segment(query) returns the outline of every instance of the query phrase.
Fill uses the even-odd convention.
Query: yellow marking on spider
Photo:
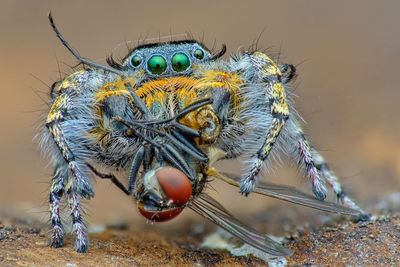
[[[51,107],[49,113],[47,117],[47,123],[61,119],[62,115],[62,109],[66,108],[66,107],[68,100],[68,96],[64,94],[63,94],[61,95],[60,95],[56,98]]]
[[[155,103],[164,103],[167,97],[166,92],[164,91],[157,91],[150,95],[149,95],[145,98],[145,102],[146,106],[150,109],[154,104]]]
[[[272,59],[265,54],[260,52],[256,52],[252,55],[263,61],[263,66],[265,67],[261,68],[266,72],[267,75],[282,75],[280,68],[277,65]]]
[[[62,82],[59,86],[59,91],[61,91],[67,89],[79,89],[78,85],[77,87],[78,81],[77,77],[81,75],[85,74],[85,72],[83,69],[72,74],[62,81]]]
[[[285,89],[281,83],[275,83],[272,85],[271,96],[274,100],[272,104],[271,109],[273,113],[283,115],[287,117],[289,114],[289,108],[286,99],[286,94]],[[273,121],[272,126],[269,131],[263,149],[263,154],[267,156],[270,152],[273,146],[285,123],[285,118],[275,118]]]
[[[238,92],[240,89],[240,87],[243,83],[242,77],[235,73],[229,73],[221,71],[215,70],[209,70],[204,72],[203,77],[199,79],[199,81],[196,87],[204,90],[208,90],[210,88],[218,88],[225,89],[229,91],[232,98],[232,102],[235,107],[238,105],[240,100],[238,96]]]
[[[281,72],[279,68],[275,65],[271,65],[267,66],[264,70],[270,75],[281,75]]]
[[[161,78],[163,79],[153,80],[145,83],[139,87],[136,91],[136,92],[139,97],[143,97],[148,95],[155,91],[161,91],[174,92],[180,89],[188,89],[186,90],[193,88],[196,83],[199,82],[195,79],[190,77],[181,76],[177,76],[179,77]]]
[[[130,93],[129,92],[127,89],[122,89],[124,90],[119,90],[101,91],[97,92],[95,97],[97,102],[103,102],[107,99],[114,96],[129,96]]]
[[[67,79],[65,80],[61,83],[59,87],[59,91],[70,88],[73,89],[77,88],[76,84],[76,80],[69,80]]]
[[[206,70],[201,78],[197,78],[182,76],[163,78],[146,82],[140,86],[134,91],[143,101],[147,107],[151,110],[155,103],[162,105],[167,105],[167,102],[178,100],[182,109],[196,101],[201,97],[208,97],[210,88],[225,90],[229,91],[232,98],[233,107],[239,105],[239,101],[238,92],[243,81],[239,75],[215,70]],[[101,103],[110,97],[117,96],[124,96],[131,99],[130,92],[127,87],[129,85],[134,88],[135,78],[122,79],[120,78],[112,82],[107,83],[96,93],[95,97],[97,104],[97,113],[100,117],[102,114]],[[181,119],[182,123],[194,129],[198,129],[203,126],[197,122],[199,119],[193,111]],[[98,140],[104,137],[108,133],[107,129],[104,125],[92,130],[91,134]],[[212,111],[212,106],[208,104],[207,109],[210,109],[205,114]]]
[[[233,107],[239,105],[239,101],[238,92],[243,82],[239,75],[228,73],[222,71],[206,70],[201,78],[196,78],[183,76],[164,78],[147,82],[142,85],[135,91],[139,97],[141,97],[150,110],[156,103],[163,106],[167,106],[172,101],[178,100],[182,109],[201,98],[210,97],[210,88],[225,90],[229,91],[232,98]],[[211,104],[203,107],[196,112],[192,112],[180,119],[180,122],[194,129],[199,130],[205,127],[203,120],[209,119],[218,120],[218,118],[211,117],[214,112]],[[203,135],[204,140],[199,140],[199,143],[203,141],[208,142],[216,138],[213,136],[209,136]]]
[[[282,84],[280,83],[277,83],[273,84],[272,96],[274,99],[275,100],[272,106],[273,111],[284,115],[288,115],[289,113],[289,108],[286,99],[286,93],[284,88]]]
[[[102,108],[101,104],[106,100],[111,97],[125,96],[126,97],[130,99],[131,98],[130,93],[127,86],[129,85],[133,87],[135,83],[135,79],[131,77],[126,79],[118,78],[115,81],[109,82],[103,85],[97,93],[96,91],[95,98],[96,102],[95,107],[96,105],[96,114],[100,116],[102,116]]]
[[[270,130],[265,142],[265,147],[263,148],[263,152],[266,156],[270,152],[274,144],[277,137],[282,129],[284,125],[284,123],[283,121],[275,120],[273,126]]]
[[[130,93],[127,88],[129,84],[132,88],[134,85],[135,81],[133,78],[121,79],[123,78],[119,78],[115,80],[115,81],[107,83],[102,87],[101,88],[95,95],[96,102],[102,102],[109,98],[109,97],[116,96],[126,96],[130,94]]]
[[[176,77],[166,78],[150,81],[145,83],[135,90],[136,94],[144,100],[146,105],[151,108],[155,102],[163,103],[167,99],[166,95],[174,94],[178,100],[182,101],[185,106],[189,105],[197,99],[198,95],[194,87],[199,80],[193,78],[182,76]]]

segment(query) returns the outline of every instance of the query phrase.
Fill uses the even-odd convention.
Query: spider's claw
[[[255,187],[256,181],[255,177],[249,176],[248,176],[241,180],[240,187],[240,193],[243,195],[247,197],[249,194],[253,192]]]
[[[326,199],[327,195],[327,189],[323,184],[319,183],[315,184],[313,184],[312,189],[313,193],[317,199],[322,200],[322,201]]]
[[[366,222],[371,220],[372,218],[371,214],[365,213],[364,213],[360,214],[361,215],[355,217],[354,220],[356,222]]]
[[[343,206],[351,208],[360,212],[360,215],[354,217],[353,220],[356,222],[364,221],[368,221],[371,220],[371,215],[366,212],[355,203],[352,199],[347,196],[346,192],[342,191],[336,195],[338,200]]]
[[[50,246],[56,248],[58,248],[63,247],[64,243],[64,231],[62,227],[63,226],[57,225],[53,227],[52,232]]]
[[[246,196],[248,196],[252,191],[253,193],[256,184],[257,178],[258,173],[260,172],[263,161],[260,159],[256,158],[253,162],[252,166],[248,173],[241,179],[240,186],[240,193]]]
[[[88,250],[88,243],[85,239],[85,241],[76,241],[75,244],[75,250],[79,253],[86,253]]]

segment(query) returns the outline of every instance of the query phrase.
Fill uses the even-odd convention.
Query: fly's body
[[[242,194],[247,196],[253,191],[311,207],[354,215],[363,212],[343,191],[335,175],[329,169],[321,156],[309,143],[302,131],[289,96],[288,84],[296,74],[293,65],[276,63],[265,54],[257,51],[239,53],[226,60],[221,60],[225,47],[215,55],[200,43],[193,40],[143,45],[134,49],[119,63],[112,58],[108,59],[109,66],[103,66],[80,56],[64,39],[49,16],[53,28],[62,42],[85,67],[53,85],[51,106],[46,123],[47,129],[43,135],[42,144],[49,148],[55,169],[50,192],[50,205],[52,232],[52,245],[57,248],[63,245],[64,232],[59,213],[61,197],[65,196],[69,203],[76,239],[75,246],[77,251],[85,252],[89,246],[79,199],[94,197],[90,176],[109,179],[138,202],[141,213],[147,218],[162,221],[176,216],[186,206],[218,224],[246,242],[271,254],[283,255],[289,252],[272,241],[245,227],[235,219],[220,205],[202,192],[209,177],[217,177],[239,187]],[[293,157],[308,177],[316,199],[301,192],[294,196],[296,189],[256,182],[260,172],[271,155],[282,153]],[[246,167],[240,179],[232,178],[218,172],[213,165],[217,160],[238,158],[246,159]],[[325,185],[331,187],[344,207],[324,202],[327,190]],[[119,180],[128,178],[128,185],[124,186]],[[180,177],[174,180],[169,177]]]

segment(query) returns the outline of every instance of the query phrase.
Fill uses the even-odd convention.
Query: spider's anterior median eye
[[[204,51],[200,49],[196,49],[194,52],[194,56],[198,59],[203,59],[204,57]]]
[[[149,59],[147,63],[149,71],[154,74],[161,74],[164,72],[165,72],[167,65],[166,61],[163,56],[158,55],[154,55]]]
[[[175,71],[180,72],[185,71],[190,65],[190,61],[187,55],[183,53],[177,53],[171,58],[172,67]]]
[[[132,66],[136,67],[140,65],[142,61],[142,58],[140,56],[136,55],[132,57],[131,62]]]

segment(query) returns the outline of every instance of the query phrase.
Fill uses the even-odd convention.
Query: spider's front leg
[[[54,247],[61,247],[63,244],[64,232],[60,217],[60,200],[65,192],[70,208],[73,225],[73,229],[75,236],[75,249],[79,252],[86,252],[88,248],[88,238],[85,225],[81,214],[82,212],[79,198],[83,197],[88,199],[95,195],[89,180],[82,169],[85,165],[79,160],[70,148],[66,139],[62,124],[71,109],[73,89],[70,89],[58,96],[53,103],[47,119],[46,125],[61,155],[57,161],[49,197],[51,218],[52,228],[53,226],[51,245]]]
[[[281,81],[282,75],[281,71],[277,65],[269,58],[265,54],[258,52],[249,55],[251,68],[255,69],[256,74],[254,75],[257,83],[265,84],[266,96],[263,101],[263,105],[267,106],[267,109],[270,114],[272,121],[265,133],[265,138],[257,153],[250,158],[250,169],[242,179],[241,181],[240,192],[246,196],[253,191],[256,183],[256,178],[261,169],[263,163],[268,157],[276,141],[276,140],[289,117],[289,108],[286,99],[285,89]]]
[[[68,178],[67,173],[67,169],[60,164],[59,166],[56,166],[53,176],[52,182],[50,190],[49,199],[50,219],[52,227],[51,239],[50,246],[57,248],[64,246],[64,236],[65,232],[62,223],[60,215],[60,209],[61,199],[64,194],[64,187],[66,179]]]

